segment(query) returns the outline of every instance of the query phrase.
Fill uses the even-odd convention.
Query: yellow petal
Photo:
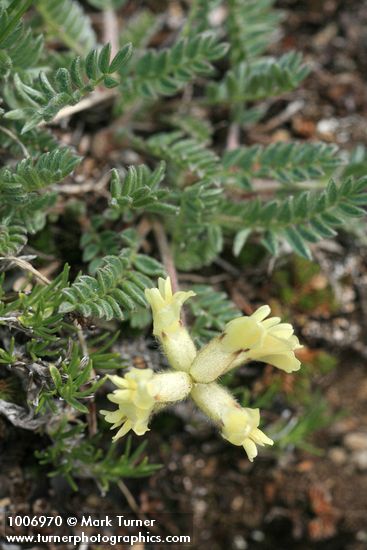
[[[257,321],[262,321],[270,314],[271,310],[271,309],[268,305],[264,305],[260,307],[251,315],[251,318]]]
[[[291,351],[293,348],[293,342],[289,339],[281,339],[271,335],[272,334],[267,334],[262,341],[261,346],[257,346],[250,350],[250,356],[255,358],[256,357],[267,354],[267,355],[281,353],[285,353]]]
[[[260,343],[265,334],[264,328],[255,320],[251,317],[240,317],[228,323],[225,328],[224,337],[222,340],[223,349],[228,352],[231,352],[249,349]]]
[[[258,426],[260,422],[260,409],[258,408],[254,409],[250,408],[245,408],[246,411],[249,416],[251,425],[254,426]]]
[[[250,461],[253,462],[253,460],[257,455],[258,453],[257,448],[255,444],[250,438],[246,438],[243,443],[243,446],[245,450]]]
[[[149,383],[146,388],[139,388],[139,389],[135,394],[132,400],[133,403],[139,408],[143,409],[147,409],[152,407],[155,401],[154,397],[152,396],[151,383]]]
[[[115,435],[112,439],[115,441],[127,434],[132,428],[132,424],[130,420],[127,420],[117,433]]]
[[[123,402],[128,402],[130,399],[130,390],[125,389],[127,390],[116,390],[112,393],[107,395],[107,398],[113,403],[119,404]]]
[[[288,353],[269,355],[265,355],[258,359],[259,361],[270,364],[288,373],[294,372],[299,370],[301,366],[301,362],[296,358],[293,352],[288,352]]]
[[[127,374],[125,376],[126,379],[132,382],[137,383],[144,381],[144,382],[148,381],[152,378],[154,374],[153,370],[148,368],[144,369],[131,368]]]
[[[115,411],[107,411],[101,410],[100,413],[105,416],[105,421],[114,424],[121,422],[121,421],[124,417],[123,413],[118,409]]]
[[[293,335],[294,331],[293,327],[291,324],[287,323],[280,323],[273,327],[269,331],[271,335],[282,339],[288,339]]]
[[[117,375],[107,375],[107,376],[113,383],[113,384],[122,389],[125,389],[129,385],[125,378],[126,377],[121,377]]]
[[[261,322],[264,328],[269,329],[277,325],[281,322],[281,318],[279,317],[272,317]]]
[[[165,303],[165,301],[160,292],[157,288],[154,288],[150,289],[145,289],[144,293],[146,298],[148,302],[151,306],[153,311],[158,310],[163,307],[164,307]]]
[[[170,277],[168,277],[164,279],[160,277],[158,280],[158,289],[162,297],[165,301],[170,299],[172,296],[172,289]]]
[[[139,436],[144,435],[149,429],[146,422],[138,422],[134,424],[132,428],[135,434]]]
[[[256,428],[251,432],[250,438],[258,445],[259,445],[263,446],[267,444],[268,445],[273,445],[274,442],[263,432],[260,429]]]

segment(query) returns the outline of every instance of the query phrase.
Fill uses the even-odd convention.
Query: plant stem
[[[25,157],[29,159],[30,155],[27,149],[24,145],[12,131],[6,127],[0,126],[0,131],[9,136],[21,149]]]
[[[171,280],[172,290],[173,292],[177,292],[179,289],[179,285],[178,278],[171,249],[162,223],[155,219],[152,224],[153,229],[160,254],[163,264],[167,273]],[[184,311],[182,309],[181,316],[182,325],[186,325],[186,319]]]
[[[27,261],[19,257],[7,256],[5,257],[0,257],[0,260],[7,261],[14,264],[18,265],[20,268],[33,274],[38,280],[47,285],[50,284],[51,281],[45,276],[37,270]]]
[[[177,292],[179,286],[177,274],[172,254],[167,238],[163,225],[158,220],[154,220],[152,225],[162,261],[167,273],[171,280],[172,288],[173,292]]]

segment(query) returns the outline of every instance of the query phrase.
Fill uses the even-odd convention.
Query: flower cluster
[[[147,289],[145,293],[153,313],[154,334],[160,342],[173,371],[155,374],[151,369],[131,369],[124,377],[110,376],[117,389],[107,396],[109,400],[119,406],[116,411],[101,411],[105,416],[106,421],[113,424],[111,429],[120,428],[114,437],[115,441],[132,429],[139,436],[147,431],[151,416],[169,404],[178,402],[190,396],[196,404],[220,430],[222,437],[231,443],[244,448],[251,462],[257,455],[257,446],[272,445],[273,441],[259,429],[260,419],[260,410],[241,407],[229,391],[216,382],[219,377],[230,370],[253,360],[268,363],[288,373],[296,371],[300,368],[300,363],[294,352],[301,347],[291,325],[276,317],[267,318],[271,312],[268,305],[262,306],[251,315],[237,318],[227,323],[222,334],[214,338],[198,352],[190,336],[180,319],[181,309],[185,301],[195,295],[193,291],[172,293],[170,278],[158,280],[158,288]]]

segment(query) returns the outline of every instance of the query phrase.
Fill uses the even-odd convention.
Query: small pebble
[[[234,497],[231,503],[231,506],[232,510],[237,511],[241,510],[244,504],[244,500],[242,496],[240,495],[238,495]]]
[[[346,463],[348,457],[346,451],[341,447],[334,447],[329,450],[328,455],[330,459],[334,464],[338,465],[342,465]]]
[[[359,432],[353,432],[345,435],[343,439],[344,445],[349,449],[353,451],[367,450],[367,433]]]
[[[356,540],[360,541],[361,542],[366,542],[367,544],[367,531],[361,530],[356,533]]]
[[[193,505],[194,511],[194,513],[198,515],[199,516],[203,516],[207,511],[208,506],[206,501],[205,500],[201,500],[197,499],[199,500],[194,501]]]
[[[248,547],[248,545],[246,541],[242,535],[236,535],[233,540],[234,548],[237,550],[246,550]]]
[[[262,531],[258,530],[254,530],[251,534],[252,539],[257,542],[263,542],[265,539],[265,535]]]
[[[367,471],[367,450],[363,450],[361,451],[355,451],[352,455],[352,461],[355,463],[359,470],[363,471]]]
[[[335,118],[331,118],[329,119],[323,119],[318,122],[317,127],[317,131],[320,135],[325,137],[332,138],[332,137],[338,129],[339,127],[339,121]]]

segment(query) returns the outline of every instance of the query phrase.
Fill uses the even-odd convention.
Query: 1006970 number
[[[11,527],[27,527],[32,526],[36,527],[55,526],[60,527],[63,523],[63,518],[60,516],[49,516],[41,515],[37,516],[17,515],[12,516],[8,516],[8,525]]]

